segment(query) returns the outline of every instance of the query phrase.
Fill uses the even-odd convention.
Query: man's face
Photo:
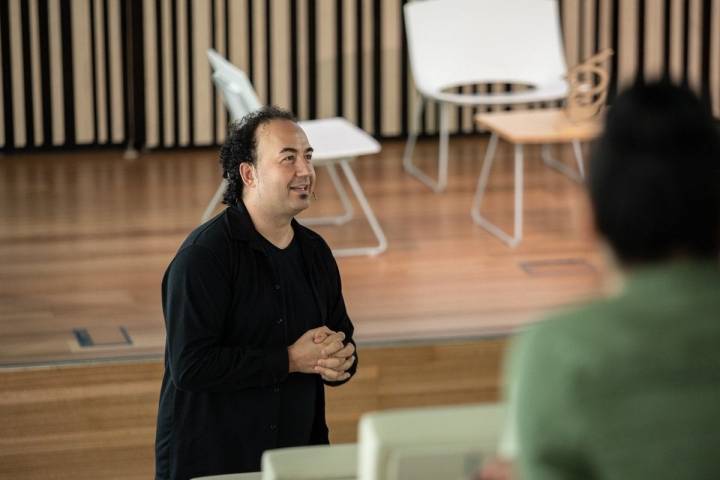
[[[256,131],[257,159],[255,170],[255,186],[249,193],[256,196],[259,205],[266,211],[274,215],[283,215],[294,216],[309,207],[315,181],[315,173],[311,160],[313,151],[303,130],[294,122],[287,120],[274,120],[260,126]]]

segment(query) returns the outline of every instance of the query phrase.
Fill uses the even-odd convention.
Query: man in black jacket
[[[160,398],[156,442],[156,479],[176,479],[259,470],[262,451],[274,448],[328,443],[328,431],[325,419],[324,384],[334,386],[347,382],[357,369],[352,323],[346,312],[337,265],[329,248],[320,236],[297,223],[293,217],[310,205],[315,179],[308,139],[289,113],[269,106],[245,117],[240,123],[233,125],[219,156],[229,185],[224,200],[230,207],[188,235],[168,268],[162,283],[162,299],[167,335],[165,369]]]

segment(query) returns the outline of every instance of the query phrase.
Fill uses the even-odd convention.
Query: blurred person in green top
[[[518,448],[514,474],[524,480],[567,479],[717,479],[720,475],[720,267],[720,135],[708,107],[688,89],[663,82],[633,86],[617,97],[607,115],[604,133],[594,146],[588,182],[596,230],[611,251],[622,274],[624,286],[619,295],[544,320],[523,333],[513,345],[508,366],[513,387],[513,407]]]

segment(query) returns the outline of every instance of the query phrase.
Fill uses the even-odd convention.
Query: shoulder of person
[[[514,348],[515,352],[522,351],[522,357],[529,356],[532,362],[537,361],[538,357],[542,357],[542,361],[550,361],[553,357],[557,361],[569,361],[572,357],[576,363],[595,363],[595,359],[601,357],[608,344],[614,342],[617,333],[612,330],[619,313],[616,305],[613,301],[605,300],[599,300],[582,307],[566,308],[550,315],[530,326],[518,336],[515,342]]]
[[[226,212],[224,211],[215,217],[204,223],[196,227],[186,238],[181,245],[177,252],[176,257],[184,257],[201,260],[205,258],[212,257],[221,265],[227,264],[234,248],[232,238],[229,232],[225,218]]]
[[[538,382],[539,388],[547,388],[548,384],[571,385],[575,396],[585,398],[600,394],[606,388],[612,389],[617,372],[623,367],[622,363],[627,360],[627,340],[624,336],[626,331],[623,324],[629,318],[623,302],[616,299],[602,299],[579,308],[568,308],[532,325],[512,343],[509,368],[528,382]]]
[[[552,313],[530,327],[529,331],[541,338],[550,337],[562,338],[570,337],[577,341],[585,337],[592,337],[607,329],[612,320],[620,316],[623,310],[621,305],[614,299],[599,299],[581,306],[575,306],[563,307]]]

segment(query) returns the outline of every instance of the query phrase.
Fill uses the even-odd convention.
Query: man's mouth
[[[304,193],[309,193],[310,184],[304,184],[302,185],[291,186],[290,189],[297,192]]]

